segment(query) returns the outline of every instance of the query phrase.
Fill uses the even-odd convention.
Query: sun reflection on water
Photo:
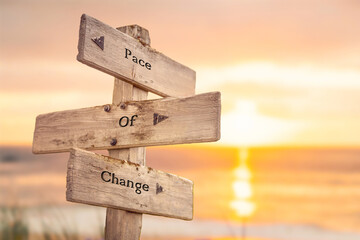
[[[235,179],[233,183],[233,187],[235,198],[231,203],[231,206],[236,212],[239,217],[243,218],[251,216],[254,212],[256,208],[255,204],[252,200],[253,195],[251,183],[251,179],[252,177],[250,169],[247,164],[248,156],[248,150],[245,148],[241,148],[239,154],[238,162],[239,161],[238,165],[234,170]]]

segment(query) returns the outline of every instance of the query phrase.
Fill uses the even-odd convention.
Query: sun
[[[255,204],[252,200],[253,194],[253,190],[251,185],[251,181],[252,175],[247,163],[248,157],[248,150],[245,148],[241,148],[239,152],[239,156],[238,158],[239,162],[238,166],[234,169],[234,173],[235,179],[232,185],[234,193],[234,199],[230,203],[231,208],[235,210],[237,216],[242,218],[251,216],[254,212],[256,208]]]
[[[255,102],[248,100],[237,100],[235,110],[222,116],[222,142],[227,144],[241,146],[253,146],[277,144],[277,143],[286,141],[286,138],[292,133],[295,128],[293,124],[282,119],[264,115],[259,112]]]

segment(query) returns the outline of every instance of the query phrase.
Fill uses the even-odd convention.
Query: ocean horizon
[[[187,221],[144,215],[143,220],[142,239],[241,239],[245,235],[247,239],[286,240],[351,240],[360,239],[360,188],[360,149],[339,148],[335,149],[315,148],[241,148],[198,146],[147,148],[147,164],[157,169],[173,173],[194,180],[195,185],[194,200],[194,221]],[[4,208],[16,207],[24,209],[23,215],[34,233],[41,233],[44,222],[48,224],[57,221],[73,227],[75,231],[89,239],[93,236],[99,236],[104,226],[105,208],[65,202],[66,166],[69,153],[40,155],[32,155],[30,147],[9,147],[1,146],[0,151],[0,205]]]

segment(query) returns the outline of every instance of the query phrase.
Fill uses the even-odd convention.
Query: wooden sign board
[[[205,142],[217,141],[220,137],[220,123],[221,107],[220,92],[213,92],[186,98],[165,98],[154,100],[125,102],[119,105],[108,105],[74,110],[70,110],[40,115],[36,118],[36,123],[33,144],[33,153],[45,153],[69,151],[72,147],[77,147],[85,149],[114,149],[147,146]]]
[[[83,63],[128,82],[142,89],[153,92],[161,96],[185,97],[195,95],[195,83],[196,73],[191,69],[171,59],[151,48],[143,46],[140,41],[91,17],[84,14],[81,19],[77,59]]]
[[[193,219],[193,182],[187,179],[137,164],[122,160],[116,159],[79,149],[72,149],[68,164],[66,197],[68,201],[82,203],[99,206],[121,209],[129,211],[189,220]]]

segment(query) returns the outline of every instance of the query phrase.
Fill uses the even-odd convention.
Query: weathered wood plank
[[[161,96],[184,97],[195,95],[195,89],[196,73],[191,69],[171,59],[151,48],[143,45],[142,42],[103,23],[98,20],[84,14],[81,18],[77,59],[81,62],[104,72],[126,81],[142,89],[153,92]]]
[[[130,162],[123,160],[116,159],[79,149],[72,149],[68,163],[67,184],[67,188],[66,197],[68,201],[76,202],[99,206],[123,209],[125,210],[187,220],[191,220],[193,216],[193,184],[190,180]]]
[[[186,98],[167,98],[154,100],[125,102],[119,105],[108,105],[74,110],[70,110],[40,115],[37,117],[33,143],[33,153],[43,153],[69,151],[73,147],[77,147],[87,149],[113,149],[134,147],[188,143],[217,141],[220,137],[220,111],[221,113],[220,92],[213,92]]]

